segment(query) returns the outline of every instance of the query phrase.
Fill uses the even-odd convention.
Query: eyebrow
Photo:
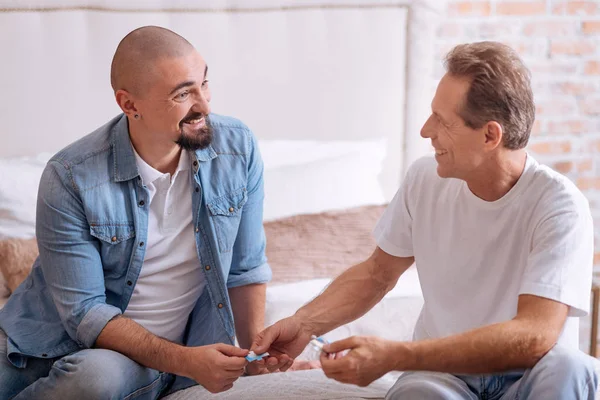
[[[170,95],[171,95],[183,88],[195,85],[196,83],[197,82],[191,80],[189,81],[185,81],[178,84],[169,94]],[[206,78],[208,71],[208,65],[205,66],[204,75],[204,79]]]
[[[443,121],[441,122],[445,122],[446,121],[445,118],[444,118],[438,113],[434,111],[432,111],[433,114],[441,120]]]

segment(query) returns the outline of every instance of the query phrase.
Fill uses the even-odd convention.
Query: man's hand
[[[225,391],[231,388],[236,380],[244,373],[244,369],[248,363],[244,357],[248,354],[248,350],[244,350],[237,347],[220,343],[204,346],[187,348],[187,362],[184,368],[184,375],[194,380],[212,393],[216,393]]]
[[[324,346],[324,350],[328,353],[334,353],[338,354],[345,350],[350,350],[347,354],[341,357],[332,358],[323,352],[321,356],[321,362],[323,370],[326,376],[340,382],[353,384],[364,387],[385,374],[395,369],[395,360],[398,348],[400,343],[390,341],[375,337],[350,337]]]
[[[312,334],[306,327],[304,327],[296,316],[292,316],[279,321],[261,332],[257,335],[251,348],[255,353],[260,354],[268,351],[270,355],[268,359],[255,362],[265,366],[271,372],[279,370],[283,372],[291,367],[295,357],[299,355],[309,342]]]

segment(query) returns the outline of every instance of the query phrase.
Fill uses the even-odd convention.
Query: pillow
[[[379,218],[385,209],[385,205],[359,207],[347,210],[289,217],[264,223],[267,240],[266,255],[273,272],[273,283],[293,282],[310,279],[323,278],[333,278],[349,267],[366,259],[371,255],[376,245],[372,232]]]
[[[4,279],[6,287],[9,291],[8,295],[17,288],[28,275],[34,262],[38,255],[37,243],[36,239],[9,239],[0,241],[0,273]]]
[[[265,140],[258,141],[264,164],[265,199],[264,204],[264,220],[269,221],[294,215],[314,213],[385,203],[385,197],[379,180],[386,152],[386,141],[381,139],[374,141],[311,141]]]
[[[324,337],[331,342],[355,335],[368,336],[376,336],[391,340],[411,340],[414,328],[423,304],[423,299],[417,272],[414,265],[402,275],[396,285],[382,300],[363,316],[328,333]],[[268,326],[295,313],[301,307],[322,292],[329,283],[330,279],[317,279],[299,282],[282,284],[270,284],[267,289],[265,313],[265,324]],[[298,359],[310,359],[305,351],[300,355]]]
[[[47,152],[34,157],[8,158],[0,158],[0,193],[0,240],[8,238],[30,238],[35,236],[35,218],[37,195],[40,179],[45,166],[51,155]]]

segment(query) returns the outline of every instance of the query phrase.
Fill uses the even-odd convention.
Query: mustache
[[[206,117],[206,115],[202,113],[193,112],[193,113],[188,114],[185,118],[181,120],[180,125],[181,126],[185,123],[187,123],[193,120],[200,119],[204,117]]]

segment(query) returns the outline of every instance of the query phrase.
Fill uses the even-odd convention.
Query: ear
[[[116,101],[123,112],[129,117],[133,118],[134,114],[139,113],[135,105],[134,99],[132,95],[128,92],[124,90],[119,89],[115,94]]]
[[[498,122],[494,121],[490,121],[484,126],[485,142],[485,147],[491,150],[496,148],[502,144],[503,136],[503,131],[502,127]]]

